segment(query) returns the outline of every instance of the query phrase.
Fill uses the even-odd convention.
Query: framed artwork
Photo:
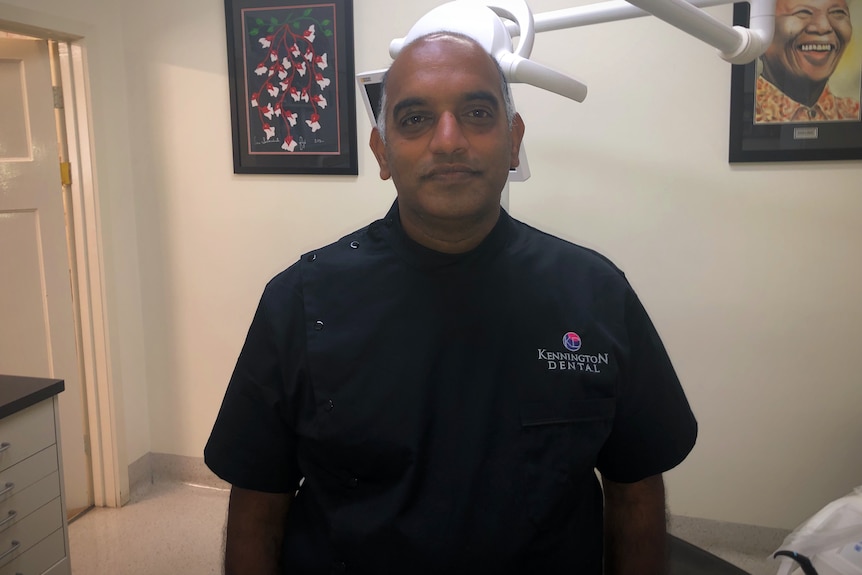
[[[792,0],[778,0],[773,41],[768,52],[752,64],[732,66],[729,159],[731,163],[758,162],[862,159],[862,116],[859,109],[862,96],[862,46],[857,38],[862,30],[862,6],[852,6],[856,13],[850,13],[841,1],[830,3],[814,2],[801,11],[791,6]],[[829,19],[832,31],[829,37],[810,36],[813,27],[804,20]],[[749,3],[734,3],[734,25],[749,26]],[[858,33],[850,40],[853,26]]]
[[[295,0],[225,0],[232,129],[235,173],[357,175],[358,171],[356,132],[356,99],[354,77],[352,0],[299,1]]]

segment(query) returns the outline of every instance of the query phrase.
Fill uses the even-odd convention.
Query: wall
[[[727,164],[730,68],[708,47],[657,21],[636,20],[540,35],[533,57],[582,77],[590,86],[590,95],[583,105],[571,106],[553,96],[520,86],[516,96],[528,122],[526,141],[534,176],[521,190],[512,187],[512,212],[542,228],[602,251],[626,271],[662,334],[700,423],[700,441],[688,461],[667,476],[671,507],[674,513],[791,529],[826,503],[862,483],[862,443],[860,334],[862,279],[859,250],[862,245],[862,166],[859,162],[738,166]],[[724,6],[710,12],[730,23],[732,9]],[[542,10],[565,6],[562,2],[542,2]]]
[[[862,318],[862,272],[857,251],[862,242],[862,166],[858,162],[738,166],[727,165],[730,67],[709,48],[658,21],[642,19],[540,35],[534,59],[583,78],[591,86],[588,101],[579,105],[529,87],[516,86],[515,98],[527,124],[526,142],[533,179],[511,187],[511,212],[518,218],[609,255],[627,273],[662,334],[700,422],[700,441],[688,461],[667,475],[673,513],[789,529],[860,482],[862,434],[859,335]],[[17,0],[35,10],[83,19],[98,42],[90,45],[101,192],[108,209],[114,307],[116,362],[126,399],[130,460],[143,450],[199,457],[264,282],[304,251],[329,242],[384,213],[395,194],[389,183],[380,183],[366,144],[370,130],[360,110],[360,177],[237,176],[232,173],[223,6],[222,2],[125,2],[106,10],[95,1]],[[438,2],[397,3],[363,0],[356,2],[356,70],[370,70],[388,64],[387,43]],[[562,0],[535,1],[536,12],[566,7]],[[710,10],[729,23],[730,7]]]

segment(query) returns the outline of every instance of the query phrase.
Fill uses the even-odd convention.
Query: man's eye
[[[491,117],[491,113],[486,110],[482,109],[477,109],[469,112],[468,115],[473,118],[487,118]]]
[[[415,114],[404,117],[401,122],[402,126],[415,126],[421,124],[425,120],[424,116],[418,114]]]
[[[796,16],[801,17],[810,17],[813,13],[809,10],[805,9],[801,9],[794,12],[795,17]]]
[[[849,13],[846,10],[838,8],[840,9],[835,9],[830,12],[831,15],[835,17],[842,18],[849,17]]]

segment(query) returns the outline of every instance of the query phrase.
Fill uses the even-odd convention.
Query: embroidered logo
[[[572,352],[578,351],[581,347],[582,343],[581,339],[579,335],[573,332],[567,332],[563,337],[563,344],[566,349]]]
[[[550,351],[546,349],[538,349],[538,360],[546,362],[547,371],[578,371],[594,373],[601,373],[601,367],[609,365],[609,353],[578,353],[583,347],[583,340],[577,333],[569,331],[563,335],[562,344],[566,351]]]

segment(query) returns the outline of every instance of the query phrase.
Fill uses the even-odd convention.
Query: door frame
[[[118,508],[128,502],[130,492],[121,396],[112,376],[107,302],[105,295],[104,259],[100,205],[94,167],[95,161],[92,128],[85,35],[60,30],[75,30],[81,24],[59,22],[42,14],[1,4],[0,30],[51,41],[58,42],[68,159],[71,166],[71,209],[74,228],[74,245],[70,247],[77,284],[77,304],[80,320],[77,324],[80,361],[86,400],[87,425],[89,430],[94,505]]]

